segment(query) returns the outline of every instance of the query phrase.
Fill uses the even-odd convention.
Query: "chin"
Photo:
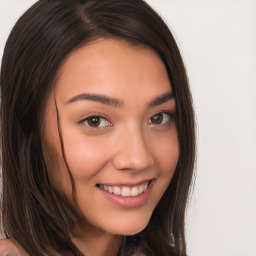
[[[117,222],[112,224],[114,225],[112,227],[111,233],[126,236],[131,236],[139,233],[144,230],[147,226],[150,220],[145,217],[142,219],[136,218],[135,216],[135,218],[129,221],[129,220],[124,221],[121,223]]]
[[[139,227],[131,228],[124,231],[126,232],[122,232],[122,235],[125,236],[132,236],[137,234],[143,231],[147,226],[147,224],[142,227],[138,228]]]

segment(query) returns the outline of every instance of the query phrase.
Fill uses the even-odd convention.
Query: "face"
[[[107,39],[97,41],[83,47],[72,53],[60,68],[57,78],[56,86],[47,104],[44,122],[44,135],[45,145],[44,154],[48,168],[50,180],[55,188],[72,203],[81,218],[81,223],[77,223],[79,227],[86,225],[110,234],[132,235],[142,231],[148,223],[154,209],[170,183],[179,157],[179,152],[177,132],[174,120],[175,106],[171,85],[164,64],[158,55],[152,50],[143,46],[134,46],[124,41]],[[61,147],[59,131],[63,137],[63,151]],[[59,130],[55,102],[57,106],[59,117]],[[72,186],[69,170],[74,182],[74,190]]]

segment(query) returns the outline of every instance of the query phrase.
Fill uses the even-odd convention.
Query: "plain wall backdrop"
[[[256,256],[256,104],[255,100],[256,92],[256,1],[246,0],[147,0],[149,4],[156,9],[168,24],[174,34],[183,56],[187,69],[195,105],[197,120],[198,154],[196,179],[188,210],[186,231],[189,256]],[[10,30],[19,16],[35,1],[31,0],[0,0],[0,59],[2,56],[4,45]]]

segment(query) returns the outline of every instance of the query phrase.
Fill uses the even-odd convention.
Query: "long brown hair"
[[[150,254],[162,256],[167,255],[186,255],[186,247],[184,227],[185,212],[192,179],[195,157],[195,140],[194,115],[191,96],[185,69],[179,50],[169,29],[157,13],[143,0],[40,0],[31,7],[18,21],[14,27],[7,41],[2,61],[1,76],[1,133],[2,155],[2,230],[7,238],[11,238],[18,242],[29,255],[52,255],[56,252],[71,255],[83,255],[72,242],[70,232],[76,216],[50,184],[42,151],[42,124],[46,102],[53,87],[57,71],[64,60],[73,51],[99,38],[113,38],[125,40],[133,44],[139,44],[148,46],[158,53],[165,65],[171,82],[176,101],[176,120],[179,142],[180,154],[178,164],[171,182],[167,190],[155,209],[148,225],[141,233],[126,239],[128,244],[137,244]]]

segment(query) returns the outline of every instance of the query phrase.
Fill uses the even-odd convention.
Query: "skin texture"
[[[18,255],[24,256],[28,256],[15,242],[10,239],[4,239],[0,240],[0,255],[7,256],[20,256]]]
[[[156,98],[172,91],[170,82],[164,64],[158,55],[152,50],[143,46],[136,46],[120,40],[102,39],[80,48],[72,53],[65,61],[59,70],[54,90],[51,94],[46,107],[43,130],[44,143],[44,153],[49,173],[50,180],[55,188],[72,203],[81,218],[75,229],[76,235],[73,240],[80,250],[90,256],[115,255],[122,244],[124,235],[133,235],[143,230],[147,225],[154,209],[171,181],[179,156],[179,150],[177,132],[172,115],[175,111],[175,98],[169,98],[163,103],[155,105],[151,104]],[[152,188],[146,201],[142,206],[133,208],[121,207],[107,198],[104,191],[95,185],[100,184],[114,185],[135,184],[152,179]],[[102,95],[118,100],[109,105],[90,99],[79,99],[69,102],[73,98],[84,93]],[[67,166],[63,158],[57,123],[55,100],[58,108],[60,126]],[[100,116],[98,127],[90,127],[91,121],[90,116]],[[160,116],[161,122],[157,123],[151,118]],[[69,169],[74,181],[74,192],[72,188]]]

